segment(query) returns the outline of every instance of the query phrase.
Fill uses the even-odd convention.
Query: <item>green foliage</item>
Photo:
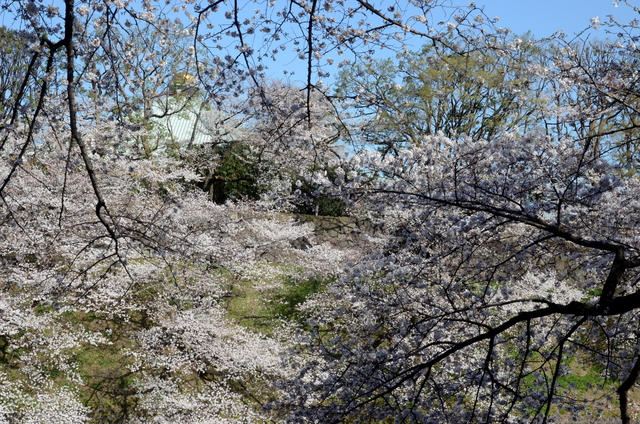
[[[330,196],[324,193],[316,193],[314,187],[307,183],[304,183],[299,189],[303,200],[297,203],[295,212],[302,214],[338,217],[346,215],[346,204],[342,198]]]
[[[341,97],[354,100],[349,105],[351,114],[364,119],[366,124],[361,136],[365,143],[376,145],[383,153],[392,153],[408,144],[420,144],[423,136],[441,133],[450,138],[465,134],[474,139],[490,139],[506,129],[518,126],[524,127],[533,125],[542,107],[536,82],[536,75],[529,69],[540,60],[541,47],[526,38],[512,40],[521,47],[509,56],[494,55],[490,52],[473,49],[466,45],[464,39],[451,37],[449,50],[428,45],[416,52],[408,52],[398,55],[395,60],[385,59],[362,64],[343,70],[339,75],[337,93]]]
[[[10,114],[11,102],[8,100],[17,98],[18,92],[23,81],[29,64],[30,56],[28,53],[28,47],[34,40],[33,36],[25,32],[15,30],[2,26],[0,30],[0,71],[0,120]],[[31,100],[34,97],[31,91],[32,84],[27,84],[25,88],[26,90],[26,98]]]
[[[318,189],[318,187],[304,180],[297,186],[298,199],[295,203],[296,208],[295,212],[300,214],[339,217],[347,215],[347,206],[343,198],[337,196],[333,196]],[[321,171],[326,171],[327,178],[332,181],[338,177],[335,168],[330,167]],[[299,178],[298,181],[302,181],[305,178]]]
[[[213,165],[209,168],[201,165],[199,172],[203,176],[203,180],[197,183],[198,187],[207,192],[211,201],[223,205],[227,200],[240,199],[256,200],[269,189],[266,184],[268,170],[261,166],[259,159],[255,158],[243,143],[233,142],[210,146],[197,146],[192,149],[192,155],[199,155],[210,158]],[[298,199],[294,201],[295,212],[303,214],[327,216],[346,216],[346,205],[343,199],[323,193],[317,191],[317,187],[304,181],[298,188]],[[337,176],[334,170],[328,169],[327,173],[329,178],[333,180]]]
[[[314,206],[314,214],[316,205],[317,207],[318,215],[325,216],[331,216],[336,217],[345,216],[346,212],[346,205],[344,201],[340,198],[334,198],[324,195],[316,197],[313,202]],[[309,212],[300,212],[303,213],[311,213]]]
[[[238,143],[220,144],[214,147],[212,157],[218,162],[213,169],[202,169],[198,171],[205,177],[197,186],[209,193],[210,200],[220,204],[224,203],[228,200],[236,198],[257,199],[263,190],[258,183],[258,175],[259,171],[256,164],[250,160],[246,147]],[[201,146],[195,149],[202,149]]]

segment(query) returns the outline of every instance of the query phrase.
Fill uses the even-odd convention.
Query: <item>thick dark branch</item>
[[[600,304],[592,305],[574,301],[566,305],[550,303],[548,307],[532,311],[522,312],[502,324],[472,338],[459,342],[427,361],[416,365],[402,372],[391,379],[388,386],[379,393],[375,393],[376,388],[364,394],[367,399],[349,408],[348,412],[352,412],[373,401],[392,392],[403,385],[407,381],[414,379],[422,372],[430,369],[452,355],[459,352],[468,347],[484,341],[493,339],[518,324],[549,316],[556,314],[585,317],[590,316],[605,316],[620,315],[640,307],[640,292],[616,298],[609,301],[605,305]],[[585,319],[581,319],[578,323],[582,323]]]
[[[307,81],[307,88],[306,86],[307,94],[307,99],[306,104],[308,125],[311,126],[311,89],[312,85],[311,83],[312,71],[313,49],[313,23],[316,9],[317,5],[317,0],[313,0],[312,4],[312,8],[310,12],[309,17],[307,39],[308,46]]]
[[[482,212],[487,212],[497,216],[528,225],[550,233],[555,236],[571,242],[577,245],[611,252],[617,254],[621,252],[622,246],[607,241],[586,239],[571,233],[554,224],[551,224],[539,218],[531,216],[523,215],[517,211],[512,211],[508,209],[500,209],[484,205],[478,205],[470,202],[461,201],[457,202],[448,202],[451,206],[455,206],[463,209]]]
[[[67,79],[67,101],[69,109],[69,124],[71,133],[71,137],[78,145],[95,195],[97,199],[95,210],[96,215],[107,231],[112,239],[117,242],[117,236],[114,230],[107,221],[105,215],[109,215],[104,198],[100,189],[87,146],[81,136],[77,126],[77,115],[75,99],[75,86],[74,77],[75,51],[73,43],[74,12],[74,0],[65,0],[65,36],[62,41],[65,48],[67,61],[66,65]]]
[[[434,197],[426,194],[416,193],[409,193],[402,191],[385,189],[377,191],[383,193],[414,196],[429,202],[445,206],[455,207],[464,210],[476,212],[483,212],[512,221],[521,223],[547,232],[557,237],[581,246],[610,252],[623,257],[625,246],[612,242],[601,240],[594,240],[578,236],[570,232],[555,224],[551,224],[535,216],[525,215],[520,211],[506,208],[500,208],[461,199],[451,199]],[[624,259],[624,268],[631,268],[640,266],[640,260],[632,260]]]
[[[19,106],[22,101],[28,82],[31,77],[40,54],[39,52],[35,52],[30,61],[19,89],[14,102],[14,107],[9,126],[13,127],[18,119]],[[47,90],[46,91],[47,82],[45,78],[42,85],[39,102],[42,102]],[[9,135],[6,135],[0,144],[0,151],[3,150]],[[47,74],[52,64],[53,52],[51,51],[47,67]],[[42,48],[46,42],[43,38],[40,43],[40,48]],[[5,129],[5,126],[0,126],[0,130]],[[32,123],[31,127],[33,127]]]
[[[620,400],[620,407],[622,423],[625,424],[630,424],[631,421],[628,410],[628,392],[633,386],[638,379],[640,372],[640,357],[637,357],[634,366],[626,380],[623,382],[617,390]]]
[[[358,3],[367,10],[373,14],[378,17],[391,26],[394,26],[400,29],[409,33],[430,39],[434,39],[434,37],[426,33],[410,28],[402,22],[402,21],[390,18],[383,13],[377,8],[371,5],[368,1],[364,0],[358,0]]]
[[[28,147],[33,141],[33,137],[36,126],[36,122],[42,110],[43,110],[48,89],[48,84],[46,78],[42,83],[37,105],[32,119],[29,125],[26,139],[21,149],[16,158],[15,158],[10,171],[0,187],[0,196],[11,179],[17,168],[22,163],[22,159]],[[47,62],[46,71],[48,74],[53,67],[54,51],[51,50]],[[12,123],[14,122],[14,118],[17,117],[17,103],[14,112],[14,117],[12,117]],[[0,146],[1,151],[9,135],[7,135]],[[29,76],[29,71],[23,82],[25,84]],[[32,63],[36,60],[37,56],[33,56]]]
[[[616,254],[609,273],[603,287],[599,302],[600,304],[604,304],[613,298],[616,290],[624,275],[625,270],[629,267],[624,257],[622,252]]]

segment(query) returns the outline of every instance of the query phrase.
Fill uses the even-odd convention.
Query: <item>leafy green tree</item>
[[[395,59],[376,60],[343,70],[339,76],[337,94],[345,100],[347,110],[353,118],[360,120],[361,129],[355,138],[360,142],[377,146],[384,152],[394,152],[405,144],[419,145],[424,136],[442,133],[449,137],[466,135],[474,139],[490,139],[507,130],[519,127],[526,129],[535,125],[540,115],[543,103],[539,98],[542,89],[537,73],[542,47],[525,36],[521,38],[512,37],[509,41],[511,50],[492,51],[488,42],[483,50],[474,50],[461,38],[452,38],[452,48],[428,45],[415,52],[410,51],[397,55]]]
[[[33,36],[25,32],[10,29],[2,25],[0,29],[0,77],[0,124],[22,105],[29,104],[29,99],[33,100],[33,93],[30,92],[30,85],[25,77],[29,64],[29,57],[23,54],[34,40]],[[35,60],[31,68],[38,68],[40,65],[40,61]],[[24,100],[21,103],[18,98],[21,91],[25,94],[21,96]]]
[[[303,181],[299,179],[296,192],[298,195],[293,202],[295,206],[295,212],[309,215],[332,216],[336,217],[348,215],[346,202],[341,196],[333,195],[324,191],[319,189],[318,185],[310,181]],[[335,167],[328,167],[324,169],[317,169],[316,171],[324,172],[329,181],[334,181],[340,177]]]
[[[200,172],[204,178],[197,185],[208,193],[211,201],[222,204],[231,199],[241,199],[256,200],[263,191],[257,182],[259,170],[254,162],[249,160],[247,148],[241,144],[230,143],[214,146],[197,146],[194,151],[202,151],[209,148],[214,150],[208,154],[216,157],[218,163],[213,169],[201,168]]]
[[[548,79],[555,95],[553,99],[557,112],[554,124],[548,126],[548,133],[559,139],[570,137],[588,141],[588,145],[593,147],[592,151],[605,156],[619,166],[621,175],[631,176],[637,172],[640,158],[640,95],[640,78],[636,70],[640,67],[640,63],[633,38],[624,43],[619,41],[594,41],[587,43],[571,43],[559,41],[549,55],[547,67],[553,70]]]

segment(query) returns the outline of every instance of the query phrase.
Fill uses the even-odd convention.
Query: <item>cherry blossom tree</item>
[[[417,2],[381,7],[360,0],[350,4],[330,1],[296,2],[263,2],[250,9],[236,2],[215,1],[206,5],[178,2],[157,4],[153,2],[77,2],[68,0],[63,5],[41,4],[31,1],[7,2],[2,12],[14,18],[20,28],[38,40],[31,47],[31,63],[22,76],[22,88],[33,84],[38,91],[32,102],[27,100],[23,89],[17,93],[12,112],[4,125],[3,148],[11,132],[26,118],[26,141],[12,155],[23,158],[29,144],[34,143],[47,102],[54,98],[65,98],[64,107],[66,118],[56,117],[66,122],[73,141],[79,148],[96,197],[96,211],[103,225],[113,238],[116,232],[100,189],[87,146],[78,129],[80,99],[95,104],[85,109],[86,118],[98,104],[108,103],[116,115],[112,118],[124,126],[129,125],[136,105],[130,103],[127,91],[134,94],[167,78],[161,71],[166,65],[165,47],[172,49],[172,43],[193,36],[193,45],[188,47],[182,72],[194,75],[194,87],[199,86],[206,100],[218,105],[246,91],[248,82],[264,100],[264,61],[287,49],[289,43],[297,58],[306,64],[306,109],[309,116],[314,90],[322,91],[322,82],[315,79],[325,77],[324,62],[334,63],[329,54],[342,55],[350,52],[354,58],[371,57],[376,48],[402,47],[402,40],[410,34],[440,42],[443,34],[465,26],[472,27],[481,25],[485,18],[473,4],[462,8]],[[431,25],[424,16],[435,9],[456,23]],[[34,65],[39,60],[45,62],[45,78],[35,79]],[[143,117],[148,115],[152,90],[144,96]],[[20,161],[16,161],[5,182],[9,181]],[[349,58],[337,66],[344,66],[351,62]],[[92,115],[98,122],[101,115]],[[143,146],[147,156],[149,148]]]
[[[481,47],[488,55],[518,51],[473,2],[461,8],[444,1],[372,2],[362,0],[159,2],[65,0],[61,5],[23,0],[2,2],[2,11],[31,42],[0,125],[0,250],[3,279],[0,321],[0,408],[5,420],[79,422],[94,419],[136,422],[253,422],[282,419],[331,423],[345,419],[450,422],[549,421],[559,408],[577,412],[583,403],[563,382],[569,355],[602,363],[603,387],[617,391],[623,422],[630,421],[629,392],[638,378],[637,287],[637,176],[625,170],[611,148],[633,145],[637,95],[634,55],[584,57],[569,42],[535,75],[558,83],[550,89],[558,103],[549,113],[565,131],[502,131],[490,140],[451,139],[434,133],[392,158],[365,152],[338,166],[334,140],[350,136],[323,81],[333,71],[373,57],[380,49],[406,50],[406,37],[418,37],[457,55]],[[346,255],[324,246],[296,250],[290,243],[312,231],[266,214],[295,191],[290,176],[306,173],[311,181],[382,218],[395,238],[381,251],[354,262],[347,275],[301,307],[310,317],[299,347],[282,361],[278,354],[294,336],[286,325],[270,339],[232,323],[223,309],[229,278],[256,277],[266,286],[283,274],[260,259],[267,250],[279,250],[289,265],[314,275],[336,275]],[[250,154],[265,157],[265,183],[272,191],[257,202],[215,205],[192,186],[201,169],[170,155],[151,155],[148,126],[155,105],[176,80],[189,77],[186,103],[196,98],[222,114],[208,122],[212,143],[220,143],[240,121]],[[267,81],[268,61],[280,58],[303,65],[304,90]],[[594,124],[619,115],[628,136],[619,140]],[[620,49],[633,49],[633,26],[624,28]],[[335,169],[334,178],[312,168],[324,162]],[[276,398],[285,410],[260,409]],[[450,32],[465,39],[464,48],[451,42]],[[166,71],[169,57],[177,75]]]
[[[300,338],[300,372],[288,387],[290,395],[282,404],[297,411],[298,422],[339,422],[345,420],[415,422],[552,422],[564,416],[598,415],[603,409],[570,383],[572,373],[584,371],[598,363],[598,391],[606,393],[606,405],[617,405],[623,424],[638,416],[635,388],[640,374],[638,311],[640,307],[638,233],[638,178],[618,152],[636,144],[637,77],[635,66],[633,30],[615,43],[572,46],[560,41],[554,59],[539,72],[551,80],[549,99],[566,99],[548,108],[546,121],[557,120],[558,132],[542,126],[532,131],[513,129],[488,140],[427,135],[393,157],[367,151],[352,159],[349,171],[336,181],[325,181],[326,186],[359,201],[365,210],[376,210],[397,239],[385,248],[351,265],[349,274],[304,305],[313,332]]]
[[[289,330],[284,326],[277,337],[267,338],[244,329],[226,317],[223,300],[229,293],[230,278],[251,278],[276,287],[283,278],[301,268],[310,276],[334,276],[345,255],[320,243],[305,251],[293,248],[290,241],[310,235],[310,227],[275,218],[264,212],[257,216],[257,205],[215,205],[188,181],[199,177],[175,159],[133,160],[113,154],[93,153],[102,196],[109,205],[109,219],[116,224],[113,237],[104,231],[105,226],[96,215],[90,179],[83,168],[80,153],[68,151],[67,143],[49,143],[46,152],[29,150],[27,159],[15,172],[3,191],[2,246],[2,362],[3,392],[0,405],[5,418],[24,420],[58,411],[58,419],[77,422],[94,416],[102,420],[164,420],[185,422],[262,420],[268,418],[258,407],[275,393],[269,384],[288,375],[278,356]],[[278,267],[267,264],[261,258],[272,250],[285,257],[292,271],[267,272]],[[103,127],[82,132],[89,146],[115,136]],[[2,173],[10,172],[12,163],[3,161]],[[8,150],[21,142],[20,138],[8,141]]]
[[[199,178],[187,165],[167,157],[139,155],[135,141],[150,135],[136,120],[136,92],[150,83],[148,72],[162,68],[163,51],[126,44],[140,31],[157,29],[160,44],[185,35],[172,33],[182,27],[160,20],[153,24],[150,5],[141,13],[122,3],[82,5],[66,2],[62,14],[53,6],[14,3],[10,6],[39,40],[33,47],[30,65],[23,71],[20,88],[2,129],[2,254],[4,279],[3,294],[3,380],[2,411],[6,419],[31,420],[58,411],[57,420],[78,422],[96,416],[101,420],[238,421],[267,419],[258,406],[274,393],[268,383],[287,375],[277,356],[282,342],[248,332],[226,318],[222,300],[228,293],[229,271],[237,278],[252,274],[267,280],[260,259],[263,251],[280,250],[293,268],[297,263],[310,273],[327,275],[341,262],[341,254],[320,245],[302,252],[292,248],[289,241],[308,235],[311,228],[259,217],[243,219],[270,208],[270,203],[248,207],[237,205],[218,206],[208,203],[203,194],[189,189],[189,182]],[[41,85],[34,67],[41,58],[45,63]],[[25,86],[36,86],[36,98],[27,99]],[[328,272],[323,257],[333,262]],[[146,118],[149,106],[146,102],[142,109]]]
[[[251,90],[245,99],[238,101],[225,111],[205,111],[200,118],[202,123],[201,133],[210,141],[185,152],[191,162],[204,176],[203,186],[213,198],[226,200],[219,192],[224,190],[223,185],[246,181],[245,192],[237,194],[253,197],[265,196],[281,203],[283,209],[292,209],[296,203],[309,201],[296,191],[303,181],[312,181],[315,173],[325,173],[332,163],[337,163],[343,155],[343,148],[337,144],[344,132],[344,127],[329,100],[316,92],[308,99],[304,89],[277,81],[273,81],[257,90]],[[222,175],[223,170],[230,170]]]
[[[608,154],[625,167],[625,173],[636,173],[636,161],[638,144],[637,99],[638,79],[633,70],[637,67],[636,41],[638,36],[621,26],[618,30],[616,41],[592,42],[585,46],[560,42],[552,59],[552,65],[547,67],[552,77],[550,81],[555,87],[556,122],[551,130],[559,136],[575,136],[589,140],[594,144],[604,144],[597,149],[608,150]]]
[[[602,385],[618,393],[622,420],[629,423],[628,394],[639,376],[638,339],[638,207],[637,178],[617,178],[617,169],[601,156],[591,157],[588,143],[569,140],[553,143],[546,135],[536,134],[509,134],[491,141],[451,140],[442,136],[428,136],[422,144],[393,158],[372,154],[359,159],[359,166],[376,173],[375,179],[353,174],[345,189],[369,194],[371,203],[387,210],[387,219],[393,217],[403,232],[397,243],[353,265],[350,274],[305,306],[315,331],[304,340],[313,357],[298,378],[294,398],[301,408],[301,416],[330,423],[348,417],[381,420],[391,417],[408,422],[547,422],[560,407],[575,416],[585,407],[572,389],[560,386],[561,378],[571,372],[567,358],[600,361],[603,367]]]

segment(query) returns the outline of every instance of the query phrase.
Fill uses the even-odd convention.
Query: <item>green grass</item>
[[[268,308],[273,315],[290,321],[299,321],[303,318],[298,307],[308,299],[312,295],[325,290],[326,288],[334,279],[317,277],[315,278],[298,281],[291,279],[285,282],[281,291],[275,294],[268,304]]]
[[[224,300],[228,318],[232,321],[246,328],[269,335],[272,333],[274,317],[270,312],[265,301],[265,293],[261,290],[256,289],[253,281],[244,279],[233,283],[229,288],[229,292]]]
[[[302,323],[304,319],[298,307],[312,295],[325,289],[334,279],[317,277],[308,279],[298,277],[296,269],[288,269],[286,265],[275,265],[271,264],[264,266],[280,268],[281,274],[276,272],[274,277],[269,277],[274,281],[263,281],[252,278],[242,278],[234,279],[230,274],[225,276],[229,281],[227,296],[222,301],[230,320],[250,330],[256,331],[266,335],[270,336],[283,320],[290,322]],[[266,289],[262,287],[265,282],[269,283],[273,288]]]

